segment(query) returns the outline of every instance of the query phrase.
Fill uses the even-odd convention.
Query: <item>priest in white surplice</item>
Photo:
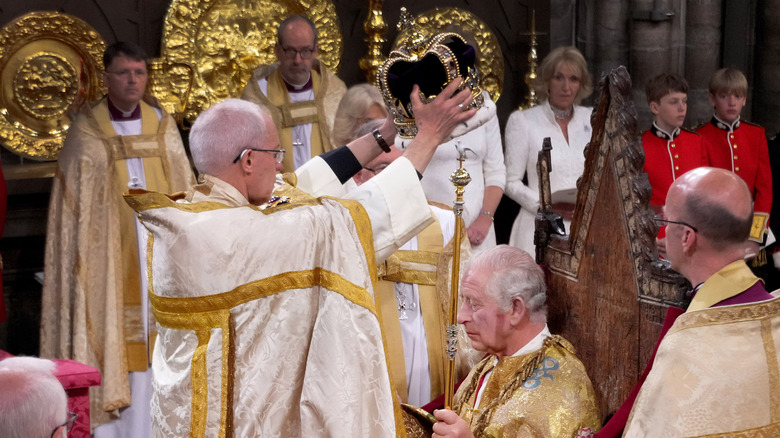
[[[258,68],[254,71],[242,93],[241,98],[256,103],[270,113],[278,130],[281,148],[287,151],[283,164],[284,172],[291,172],[314,157],[340,146],[331,144],[330,139],[338,106],[347,88],[337,76],[318,60],[318,34],[316,26],[306,16],[294,14],[288,17],[279,25],[274,52],[279,62]]]
[[[195,180],[175,122],[152,97],[144,94],[148,77],[146,55],[137,45],[118,41],[107,48],[102,59],[106,69],[102,76],[108,92],[104,98],[84,105],[69,130],[58,160],[48,212],[44,283],[42,293],[40,356],[48,358],[74,359],[100,369],[102,385],[90,388],[91,427],[96,438],[131,438],[150,434],[149,401],[151,386],[148,347],[154,330],[149,331],[145,279],[144,231],[121,196],[129,187],[170,192],[186,190]]]
[[[455,230],[455,216],[451,207],[441,204],[435,205],[429,202],[434,222],[404,244],[382,264],[378,268],[379,281],[375,287],[375,299],[380,317],[394,388],[402,402],[417,406],[423,406],[444,392],[447,363],[444,347],[446,343],[446,324],[448,320],[451,268],[453,253],[452,240]],[[361,185],[381,173],[403,153],[392,144],[391,152],[382,154],[368,163],[353,178],[357,185]],[[456,359],[457,380],[464,376],[485,356],[468,345],[464,331],[459,340]],[[356,132],[359,137],[383,125],[383,119],[373,119],[363,124]],[[468,260],[471,247],[464,232],[461,242],[461,264]],[[453,160],[453,169],[459,164]]]
[[[255,105],[235,99],[219,103],[199,116],[190,133],[190,148],[203,179],[184,196],[170,197],[154,193],[135,194],[127,199],[151,234],[149,242],[150,297],[160,328],[154,354],[153,428],[155,436],[396,436],[404,433],[397,401],[392,393],[374,301],[372,279],[376,278],[376,265],[430,222],[430,214],[418,180],[437,146],[460,123],[474,115],[475,110],[461,110],[472,98],[466,93],[453,94],[460,81],[456,79],[430,104],[422,105],[415,90],[413,98],[419,133],[407,152],[378,176],[346,196],[358,202],[323,196],[344,196],[342,184],[386,148],[385,138],[394,138],[395,129],[390,118],[378,131],[313,160],[283,181],[275,175],[284,157],[272,120]]]

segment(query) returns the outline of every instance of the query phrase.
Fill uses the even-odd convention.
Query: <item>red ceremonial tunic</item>
[[[709,147],[710,160],[712,166],[732,171],[741,177],[747,184],[754,198],[754,226],[760,226],[763,233],[768,225],[770,212],[772,204],[772,178],[766,137],[764,128],[738,119],[731,125],[726,124],[714,116],[711,121],[697,129],[698,133],[703,136]],[[755,222],[759,216],[759,224]]]
[[[642,135],[642,144],[645,154],[644,172],[647,173],[652,189],[651,205],[664,206],[668,190],[673,181],[688,171],[700,167],[710,165],[708,149],[702,136],[694,132],[678,128],[671,134],[662,130],[654,123],[652,127]]]

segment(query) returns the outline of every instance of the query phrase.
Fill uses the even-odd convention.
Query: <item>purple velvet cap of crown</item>
[[[409,107],[410,97],[414,84],[419,85],[421,91],[426,97],[437,96],[449,82],[448,70],[436,54],[430,52],[417,61],[398,60],[387,70],[387,81],[389,90],[396,99],[400,100],[405,108]],[[459,38],[451,36],[444,43],[453,53],[457,61],[458,75],[464,78],[469,74],[469,68],[475,67],[476,55],[474,48]]]

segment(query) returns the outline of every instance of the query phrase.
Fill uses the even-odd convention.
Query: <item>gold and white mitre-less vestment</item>
[[[780,437],[780,297],[769,301],[690,310],[678,317],[659,345],[652,368],[641,388],[633,407],[623,437]]]
[[[417,406],[423,406],[431,400],[444,393],[446,368],[448,360],[445,354],[446,334],[451,290],[452,240],[455,229],[455,217],[451,208],[444,209],[444,205],[431,203],[431,211],[436,221],[402,246],[379,267],[379,281],[376,288],[376,299],[383,329],[394,388],[402,402]],[[463,329],[460,325],[456,361],[456,379],[463,378],[484,355],[471,347]],[[470,245],[464,229],[461,240],[461,267],[468,261]]]
[[[154,437],[209,436],[351,437],[355,436],[392,437],[404,435],[399,406],[391,388],[380,326],[376,315],[372,279],[376,278],[376,264],[432,220],[414,169],[408,160],[401,158],[371,181],[348,194],[359,202],[323,197],[314,199],[288,184],[278,186],[270,207],[255,208],[232,186],[208,175],[184,197],[174,198],[152,192],[127,197],[150,233],[149,248],[150,295],[159,330],[154,352],[154,392],[152,403]],[[339,192],[340,184],[323,160],[315,158],[287,180],[310,193]]]

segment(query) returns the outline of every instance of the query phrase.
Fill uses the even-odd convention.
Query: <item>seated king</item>
[[[546,323],[546,289],[543,271],[525,251],[506,245],[501,245],[472,256],[464,272],[459,299],[458,323],[463,325],[474,348],[488,354],[473,368],[456,392],[452,410],[444,409],[433,411],[438,423],[433,425],[434,437],[592,437],[600,427],[600,414],[593,387],[582,363],[576,356],[572,345],[562,337],[551,334]]]

